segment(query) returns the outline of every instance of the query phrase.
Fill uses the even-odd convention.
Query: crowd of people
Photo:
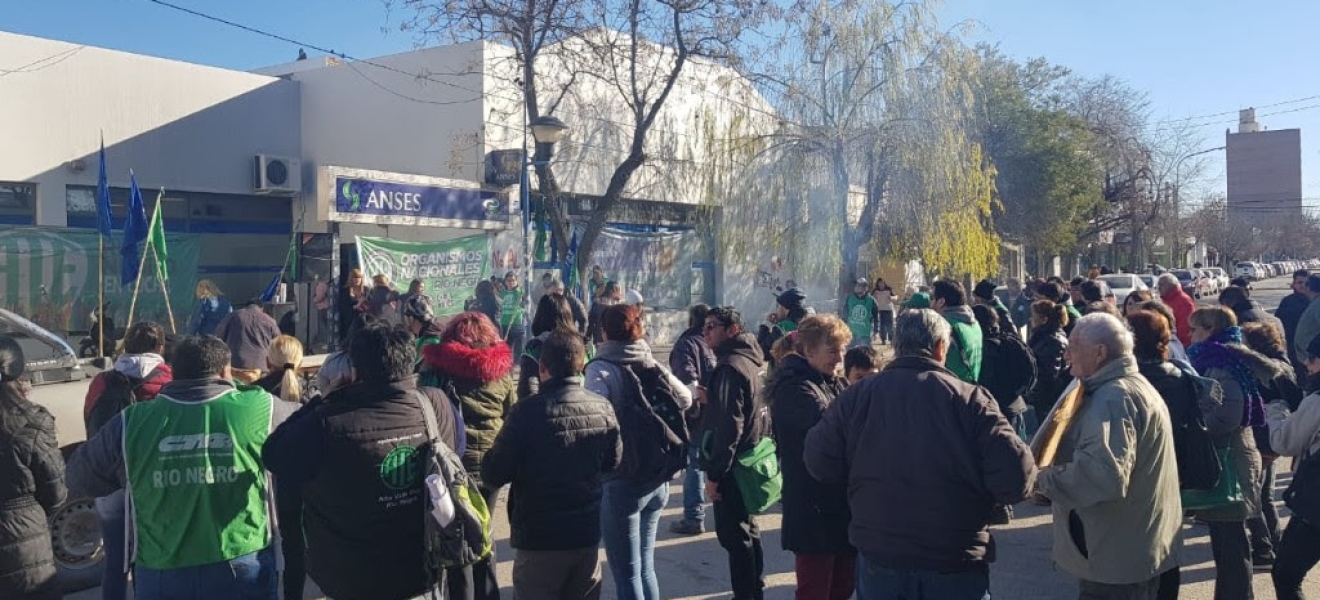
[[[710,523],[727,558],[728,587],[735,600],[759,600],[765,596],[765,553],[757,517],[776,504],[782,508],[782,549],[792,553],[799,600],[988,599],[995,548],[991,528],[1013,519],[1012,506],[1028,500],[1052,509],[1054,562],[1078,580],[1081,599],[1170,599],[1179,597],[1186,518],[1209,528],[1217,599],[1251,599],[1253,570],[1270,568],[1278,599],[1300,599],[1303,576],[1320,560],[1319,476],[1312,467],[1320,442],[1320,276],[1296,272],[1293,293],[1273,318],[1238,284],[1222,291],[1219,305],[1199,309],[1172,277],[1159,277],[1156,293],[1133,292],[1121,302],[1100,279],[1008,281],[1002,297],[990,280],[971,287],[946,279],[904,299],[882,281],[859,280],[838,314],[812,311],[801,289],[783,289],[763,323],[747,322],[736,307],[695,305],[666,362],[658,361],[648,341],[642,299],[593,272],[589,310],[551,277],[540,284],[525,341],[517,276],[482,282],[465,312],[441,321],[417,281],[403,296],[354,270],[341,297],[349,316],[345,350],[327,356],[311,382],[301,376],[304,349],[255,304],[233,311],[212,286],[200,286],[196,334],[168,343],[161,326],[141,321],[126,331],[120,356],[89,385],[84,412],[88,441],[63,463],[49,412],[28,401],[21,346],[0,337],[0,443],[14,450],[0,456],[0,598],[59,598],[46,516],[71,493],[95,498],[105,544],[104,599],[125,599],[131,574],[134,598],[301,598],[308,577],[334,600],[499,599],[493,546],[459,563],[436,561],[437,541],[425,524],[441,502],[426,480],[427,458],[452,452],[473,493],[447,500],[495,512],[506,485],[515,595],[519,600],[600,598],[602,545],[619,600],[664,598],[656,568],[657,534],[674,479],[683,479],[683,514],[667,526],[681,536],[703,534]],[[1294,514],[1282,532],[1274,500],[1275,475],[1282,457],[1299,457],[1287,500]],[[875,344],[893,346],[887,364]]]

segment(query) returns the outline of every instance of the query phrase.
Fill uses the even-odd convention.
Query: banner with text
[[[0,231],[0,305],[29,319],[46,329],[61,335],[74,331],[87,331],[90,326],[90,315],[97,305],[98,232],[94,230],[42,228],[9,228]],[[170,296],[177,327],[182,332],[194,308],[200,243],[197,235],[188,234],[166,234]],[[134,286],[120,286],[120,240],[117,236],[105,244],[105,300],[110,303],[110,313],[117,327],[124,327]],[[167,311],[152,258],[147,258],[134,320],[152,320],[168,327]]]
[[[397,292],[405,292],[412,279],[422,279],[425,283],[426,294],[431,298],[433,312],[440,317],[452,316],[462,312],[465,301],[473,295],[476,284],[489,276],[489,243],[485,234],[437,242],[405,242],[376,237],[357,237],[358,260],[364,273],[369,278],[379,274],[387,275]]]

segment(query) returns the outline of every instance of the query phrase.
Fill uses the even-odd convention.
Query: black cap
[[[973,290],[973,296],[986,300],[991,300],[994,296],[994,292],[997,287],[995,283],[988,279],[985,279],[976,284]]]
[[[792,288],[782,293],[777,296],[777,303],[782,306],[789,309],[798,308],[802,306],[806,299],[805,295],[800,289]]]

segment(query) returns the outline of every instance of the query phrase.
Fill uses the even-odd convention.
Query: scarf
[[[1242,335],[1240,327],[1232,326],[1202,342],[1194,344],[1186,350],[1193,366],[1198,373],[1206,373],[1212,369],[1223,369],[1229,371],[1242,390],[1244,397],[1244,412],[1240,426],[1265,426],[1265,409],[1263,395],[1249,366],[1229,344],[1242,344]]]

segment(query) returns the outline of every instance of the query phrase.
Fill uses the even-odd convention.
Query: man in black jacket
[[[419,401],[433,402],[441,440],[456,450],[456,422],[449,401],[440,390],[417,387],[413,370],[418,358],[414,339],[402,326],[375,323],[362,328],[352,337],[348,353],[357,380],[304,407],[271,434],[262,453],[266,468],[274,474],[278,484],[302,486],[308,572],[324,593],[337,600],[403,600],[427,593],[442,583],[427,561],[422,528],[426,504],[421,460],[429,443]]]
[[[895,359],[880,373],[849,387],[826,410],[820,422],[807,433],[804,455],[807,471],[822,483],[848,483],[851,512],[850,541],[859,551],[857,596],[876,598],[904,597],[904,590],[922,589],[913,599],[989,597],[988,563],[993,560],[993,544],[987,527],[995,504],[1009,505],[1022,501],[1032,488],[1036,470],[1031,452],[1000,412],[993,397],[984,388],[961,381],[942,365],[950,344],[950,326],[937,312],[922,309],[905,311],[896,322]]]
[[[1286,339],[1288,360],[1293,364],[1295,372],[1299,374],[1306,373],[1305,366],[1297,356],[1295,334],[1302,315],[1312,302],[1307,294],[1306,282],[1310,275],[1308,270],[1303,269],[1294,272],[1291,287],[1293,293],[1283,299],[1274,314],[1282,323]]]
[[[702,386],[710,372],[714,370],[716,363],[715,356],[704,337],[704,324],[712,307],[699,303],[689,308],[689,327],[675,343],[670,355],[670,369],[679,380],[689,387],[694,398],[700,398]],[[705,513],[704,476],[700,468],[697,444],[692,444],[690,460],[684,477],[683,490],[684,511],[683,518],[670,524],[670,532],[683,535],[698,535],[704,533]],[[686,413],[689,430],[695,430],[699,424],[701,413],[701,404],[695,401]]]
[[[513,571],[514,595],[521,600],[598,600],[602,589],[597,549],[601,539],[601,478],[617,468],[622,456],[622,439],[610,401],[583,388],[585,349],[582,338],[570,332],[553,332],[544,340],[539,358],[540,392],[514,405],[491,450],[484,457],[481,470],[484,484],[495,487],[511,484],[508,507],[513,546],[517,551]]]
[[[744,332],[740,312],[728,306],[713,308],[705,320],[704,333],[707,344],[714,350],[718,362],[707,383],[707,402],[703,409],[701,433],[694,438],[701,443],[701,467],[707,474],[706,495],[712,501],[718,540],[729,555],[730,575],[734,600],[762,600],[764,587],[762,546],[757,522],[747,511],[732,472],[737,456],[755,446],[769,432],[769,416],[765,407],[758,405],[764,365],[764,360],[756,338]]]

